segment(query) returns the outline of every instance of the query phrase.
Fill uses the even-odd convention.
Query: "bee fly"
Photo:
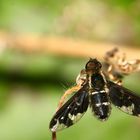
[[[110,116],[111,108],[111,103],[115,105],[117,107],[122,111],[131,115],[138,116],[140,116],[140,96],[136,95],[131,91],[109,80],[105,74],[103,74],[101,67],[102,67],[101,63],[96,59],[90,59],[87,63],[84,70],[82,70],[80,75],[78,76],[77,80],[78,88],[73,88],[75,89],[71,91],[73,92],[75,90],[76,92],[67,102],[63,103],[63,101],[60,103],[59,108],[53,117],[50,123],[49,127],[51,131],[55,133],[55,132],[63,129],[69,127],[77,122],[84,115],[89,105],[95,117],[102,121],[105,121]],[[70,89],[68,93],[65,94],[70,94]]]

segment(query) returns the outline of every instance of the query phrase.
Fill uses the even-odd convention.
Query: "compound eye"
[[[90,59],[87,63],[85,67],[86,70],[96,70],[96,71],[100,69],[101,69],[102,66],[100,62],[96,59]]]
[[[95,64],[92,62],[88,62],[86,65],[86,69],[94,69],[95,68]]]

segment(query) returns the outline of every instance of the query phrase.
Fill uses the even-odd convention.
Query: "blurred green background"
[[[0,38],[0,140],[51,140],[51,133],[48,128],[49,122],[55,111],[59,100],[65,90],[69,88],[75,84],[75,79],[80,70],[83,68],[89,56],[83,57],[64,56],[59,54],[36,52],[28,52],[28,47],[26,53],[22,51],[18,47],[12,48],[6,44],[4,44]],[[137,0],[105,0],[107,1],[99,0],[22,0],[0,0],[0,32],[5,32],[11,34],[19,34],[26,33],[37,34],[41,36],[54,36],[58,37],[62,36],[66,38],[70,37],[74,39],[96,41],[105,43],[110,42],[114,44],[127,45],[131,49],[133,45],[139,49],[140,43],[139,37],[140,33],[140,2]],[[92,115],[90,109],[77,124],[65,130],[58,133],[58,140],[86,140],[132,140],[140,140],[140,119],[135,117],[130,116],[120,111],[114,107],[112,107],[112,113],[108,121],[103,123],[98,121]],[[140,73],[136,73],[129,76],[124,79],[124,85],[139,94],[140,90],[139,84],[140,78]]]

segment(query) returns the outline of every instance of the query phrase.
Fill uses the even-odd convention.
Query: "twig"
[[[57,140],[56,137],[56,132],[52,132],[52,140]]]
[[[109,50],[110,50],[115,47],[120,48],[122,52],[126,52],[128,57],[131,59],[137,58],[140,59],[140,49],[139,49],[135,47],[134,46],[130,48],[130,47],[119,45],[108,43],[98,43],[91,41],[86,41],[78,39],[74,39],[69,37],[51,36],[47,36],[31,34],[14,34],[0,33],[0,48],[2,45],[6,45],[7,47],[16,48],[17,50],[21,50],[25,52],[36,52],[51,53],[59,55],[63,55],[81,57],[92,57],[92,58],[96,57],[99,59],[103,59],[104,53]]]

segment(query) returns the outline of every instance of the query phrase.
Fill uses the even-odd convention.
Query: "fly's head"
[[[100,62],[96,59],[91,59],[90,57],[90,59],[87,63],[85,67],[86,73],[89,74],[95,74],[100,72],[102,66]]]

